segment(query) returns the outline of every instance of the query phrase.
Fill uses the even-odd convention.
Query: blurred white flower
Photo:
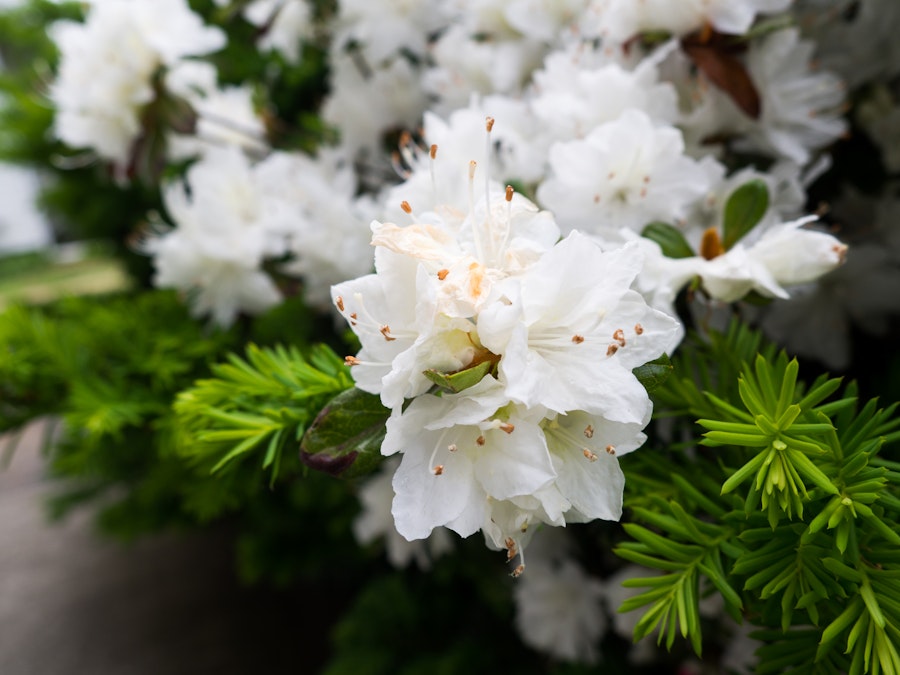
[[[556,143],[550,148],[549,161],[552,175],[538,187],[537,195],[540,202],[554,212],[566,231],[576,228],[595,234],[615,234],[620,228],[629,228],[639,232],[651,221],[673,222],[684,218],[695,201],[705,195],[709,187],[707,174],[696,161],[685,155],[681,132],[672,127],[658,126],[643,112],[630,108],[615,120],[597,127],[582,139]]]
[[[367,544],[383,536],[388,561],[395,567],[404,568],[414,561],[421,570],[429,569],[434,559],[452,550],[453,546],[449,533],[443,528],[436,528],[427,539],[409,541],[397,532],[391,512],[391,507],[394,496],[392,485],[393,476],[400,462],[398,458],[388,458],[383,463],[378,472],[367,478],[360,487],[358,495],[363,509],[352,523],[354,535],[361,544]]]
[[[56,110],[54,131],[58,138],[70,146],[91,149],[100,157],[123,167],[128,163],[133,144],[141,132],[140,110],[156,97],[154,77],[159,68],[173,66],[185,57],[204,54],[220,49],[225,44],[225,36],[219,29],[205,26],[199,16],[191,12],[186,0],[107,0],[89,5],[86,21],[82,23],[65,21],[54,24],[49,30],[60,51],[59,73],[49,92]]]

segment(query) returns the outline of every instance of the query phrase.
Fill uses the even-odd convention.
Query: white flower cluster
[[[469,203],[443,203],[419,215],[404,201],[411,225],[373,222],[376,273],[334,286],[333,301],[360,339],[362,351],[349,359],[358,387],[381,396],[382,403],[393,410],[381,451],[387,456],[401,451],[403,459],[393,478],[395,496],[392,509],[398,531],[408,539],[422,539],[442,525],[465,537],[481,529],[492,545],[508,549],[511,558],[521,552],[534,524],[620,518],[624,480],[616,458],[641,446],[651,410],[650,398],[631,370],[671,349],[678,337],[677,321],[650,306],[630,287],[643,262],[636,244],[607,251],[577,231],[561,240],[553,217],[507,187],[505,191],[486,179],[483,197],[474,200],[476,162],[469,167]],[[474,383],[458,393],[434,394],[428,373],[473,374]]]
[[[204,25],[201,19],[190,10],[186,0],[98,0],[90,5],[86,23],[62,22],[53,25],[51,34],[61,54],[58,76],[51,90],[52,102],[56,109],[55,132],[59,139],[75,148],[89,148],[102,158],[122,167],[128,166],[133,145],[141,133],[141,113],[143,108],[157,97],[157,77],[161,69],[175,66],[187,57],[210,53],[224,47],[226,37],[221,30]]]

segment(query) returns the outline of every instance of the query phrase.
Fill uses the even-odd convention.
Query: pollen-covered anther
[[[339,311],[343,312],[345,308],[344,306],[344,302],[342,296],[338,296],[335,300],[335,304]]]
[[[508,434],[511,434],[515,430],[515,426],[512,424],[507,422],[499,424],[499,429],[503,431]]]
[[[357,357],[350,355],[344,357],[344,361],[345,365],[352,367],[360,364],[360,360]]]
[[[492,130],[493,126],[495,122],[495,118],[489,116],[487,117],[486,118],[486,130],[489,134]]]
[[[520,564],[519,566],[515,568],[511,574],[512,577],[517,578],[523,574],[525,570],[525,566],[524,564]]]
[[[477,162],[474,160],[470,160],[469,164],[468,175],[470,180],[473,180],[477,166]]]
[[[584,436],[588,438],[593,438],[594,433],[594,429],[592,425],[588,425],[584,430]]]
[[[605,449],[605,450],[609,455],[614,456],[616,453],[615,446],[611,445],[607,445]]]
[[[623,329],[617,329],[613,334],[613,339],[618,343],[621,348],[626,346],[625,334]]]
[[[644,331],[644,330],[643,326],[639,323],[636,323],[634,327],[634,331],[636,335],[642,335]]]
[[[444,469],[444,465],[440,464],[438,464],[432,468],[432,471],[433,475],[437,476],[441,476],[443,473]]]
[[[455,444],[448,444],[447,448],[449,452],[455,452],[458,450],[458,446]]]
[[[584,342],[584,337],[578,334],[576,334],[571,338],[572,342],[576,344],[580,344]]]
[[[384,325],[378,330],[382,334],[386,341],[393,341],[396,339],[390,335],[390,329],[389,325]]]
[[[847,250],[847,246],[843,244],[836,244],[831,248],[832,252],[836,254],[840,263],[842,264],[845,262]]]
[[[443,281],[449,274],[449,270],[447,269],[442,269],[437,272],[437,276],[439,280]]]
[[[433,144],[430,146],[429,153],[430,157],[432,160],[436,159],[437,152],[438,148],[437,144]]]
[[[584,447],[583,452],[583,456],[590,461],[593,462],[597,460],[598,456],[589,449]]]
[[[412,208],[408,201],[405,200],[401,202],[400,206],[403,211],[408,214],[412,214]]]
[[[507,185],[505,189],[505,198],[507,202],[511,202],[513,198],[514,193],[514,189],[511,185]]]
[[[510,537],[506,537],[505,543],[507,550],[507,562],[511,561],[518,553],[517,547],[515,541]]]
[[[486,441],[484,436],[482,435],[481,435],[476,438],[476,441],[475,441],[478,446],[484,446]]]
[[[620,346],[616,343],[610,343],[607,349],[606,355],[607,357],[611,357],[613,355],[618,351],[619,347]]]
[[[357,313],[351,313],[350,316],[350,322],[351,326],[353,326],[357,325],[357,320],[358,316]]]

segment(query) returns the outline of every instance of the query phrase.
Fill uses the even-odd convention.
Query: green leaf
[[[755,226],[759,223],[769,206],[769,193],[768,188],[762,180],[756,179],[748,182],[736,189],[730,196],[725,205],[723,225],[723,244],[726,250],[730,249]]]
[[[305,433],[300,443],[301,459],[308,467],[334,475],[349,478],[370,473],[381,461],[380,447],[385,434],[385,423],[391,412],[382,405],[379,396],[354,388],[338,394],[325,406]]]
[[[633,369],[633,373],[648,392],[652,392],[664,384],[673,371],[673,366],[667,355],[664,354],[656,359]]]
[[[483,379],[491,369],[493,363],[490,361],[483,361],[475,366],[452,373],[444,373],[434,369],[425,370],[423,373],[427,379],[440,387],[453,393],[457,393],[475,385]]]
[[[679,229],[669,224],[662,222],[651,222],[642,230],[642,236],[651,240],[657,243],[666,257],[673,258],[685,258],[697,255],[690,246]]]

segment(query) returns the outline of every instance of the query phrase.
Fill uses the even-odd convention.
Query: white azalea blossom
[[[591,28],[590,32],[622,42],[639,33],[649,31],[665,31],[679,36],[699,30],[707,23],[720,32],[739,35],[745,33],[759,14],[768,14],[780,12],[788,8],[792,0],[681,0],[674,2],[667,0],[593,0],[591,21],[586,24]]]
[[[559,542],[553,531],[543,530],[530,546],[528,572],[517,582],[513,595],[516,607],[515,625],[524,643],[532,648],[563,661],[595,665],[601,658],[597,646],[607,627],[607,620],[603,609],[604,585],[599,579],[592,577],[569,555],[559,549],[564,542]]]
[[[219,29],[205,26],[199,16],[191,12],[186,0],[107,0],[91,4],[84,23],[60,22],[51,27],[51,34],[61,53],[59,73],[51,88],[51,98],[56,109],[54,132],[59,139],[75,148],[89,148],[102,158],[123,167],[127,165],[133,144],[142,131],[140,116],[142,108],[155,99],[157,94],[153,77],[159,68],[173,66],[185,57],[217,51],[225,44],[225,36]]]
[[[391,505],[393,500],[392,477],[400,463],[397,458],[384,461],[378,472],[367,478],[360,488],[359,494],[362,510],[353,523],[353,531],[356,538],[361,544],[368,544],[383,536],[388,561],[394,566],[400,568],[406,567],[413,561],[422,570],[430,568],[432,560],[452,550],[453,544],[449,534],[444,528],[436,528],[428,539],[409,541],[397,532],[391,512]]]
[[[302,44],[313,37],[313,26],[310,3],[306,0],[254,0],[243,11],[244,17],[255,26],[265,29],[259,43],[260,49],[278,51],[284,55],[287,61],[294,63],[299,61]]]
[[[550,148],[549,159],[551,174],[540,186],[537,193],[539,201],[554,212],[567,227],[598,234],[611,234],[624,227],[639,231],[647,224],[655,220],[671,221],[685,218],[691,206],[708,191],[707,175],[698,162],[686,156],[681,133],[673,127],[655,125],[644,112],[628,109],[616,120],[596,127],[583,139],[557,143]]]
[[[416,218],[407,226],[374,222],[377,273],[335,286],[331,292],[337,308],[360,338],[363,350],[349,359],[358,387],[381,396],[382,402],[393,410],[381,452],[404,455],[393,479],[396,530],[409,539],[423,539],[437,527],[446,527],[465,537],[481,529],[490,545],[521,555],[532,524],[564,525],[567,520],[617,519],[621,515],[624,478],[615,457],[641,446],[652,405],[631,369],[659,356],[677,340],[678,322],[650,308],[630,286],[642,263],[635,247],[604,253],[596,244],[576,232],[557,244],[558,230],[551,218],[509,188],[502,192],[487,180],[485,196],[466,213],[443,206]],[[435,396],[423,371],[455,372],[482,363],[492,372],[461,392]],[[476,189],[474,171],[469,172],[469,191]]]
[[[808,162],[813,153],[840,138],[847,129],[846,122],[841,116],[845,93],[844,83],[832,72],[812,70],[814,43],[800,39],[798,30],[786,29],[771,34],[752,47],[747,56],[747,68],[761,95],[761,117],[745,130],[746,135],[737,142],[738,147],[764,151],[793,161],[802,165]]]

